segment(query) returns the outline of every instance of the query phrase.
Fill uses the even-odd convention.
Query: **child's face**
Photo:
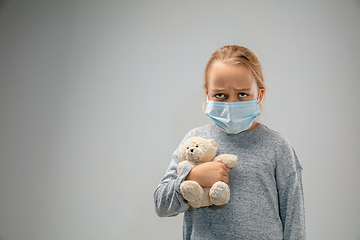
[[[255,79],[252,74],[250,70],[244,65],[240,65],[234,66],[228,65],[222,62],[216,62],[211,68],[208,77],[208,89],[206,93],[210,101],[234,102],[243,101],[254,100],[258,99],[259,93],[259,89]],[[261,100],[263,89],[261,89],[259,102]]]

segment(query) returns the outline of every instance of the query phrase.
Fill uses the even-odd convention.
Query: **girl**
[[[185,211],[183,231],[184,239],[298,239],[305,239],[305,225],[304,204],[302,184],[302,168],[294,150],[286,139],[278,133],[255,121],[260,114],[260,109],[263,105],[266,89],[259,60],[253,52],[243,46],[232,45],[221,48],[213,53],[206,66],[203,85],[207,99],[207,106],[205,114],[211,118],[214,123],[190,131],[185,137],[183,142],[194,135],[210,139],[215,139],[218,145],[218,154],[233,154],[238,156],[239,162],[231,171],[223,163],[215,162],[204,163],[196,166],[185,166],[178,175],[176,166],[179,162],[177,154],[178,148],[174,153],[169,168],[154,193],[155,210],[160,217],[174,216]],[[216,181],[222,181],[229,184],[231,195],[229,202],[223,206],[196,208],[191,207],[182,196],[179,190],[179,185],[185,180],[192,180],[197,182],[203,187],[211,187]]]

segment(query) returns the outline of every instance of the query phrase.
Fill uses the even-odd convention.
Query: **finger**
[[[229,182],[229,178],[225,176],[224,176],[221,181],[225,182],[223,183],[228,183]]]
[[[224,164],[222,165],[225,167],[223,167],[226,172],[229,173],[230,173],[230,168],[228,167]]]

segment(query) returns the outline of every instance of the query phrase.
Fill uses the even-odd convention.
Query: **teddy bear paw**
[[[201,200],[204,193],[204,190],[197,182],[189,180],[188,181],[184,181],[180,186],[180,191],[184,198],[189,201],[194,202],[198,202]]]
[[[223,205],[227,203],[229,201],[230,197],[230,190],[227,184],[223,182],[219,181],[220,182],[216,182],[211,188],[209,192],[209,195],[212,202],[216,205]]]
[[[224,163],[227,167],[232,168],[236,166],[238,162],[238,157],[236,155],[228,154],[222,154],[220,155],[216,157],[215,157],[214,161],[220,162]]]

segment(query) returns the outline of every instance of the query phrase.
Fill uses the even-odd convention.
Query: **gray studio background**
[[[304,168],[303,175],[308,239],[347,240],[360,240],[360,176],[359,172],[360,134],[359,125],[360,81],[360,2],[354,0],[332,1],[159,1],[34,1],[0,1],[0,240],[91,240],[148,239],[182,239],[182,215],[172,218],[158,218],[153,209],[153,192],[166,170],[173,152],[190,129],[209,123],[202,113],[203,90],[201,85],[205,65],[211,54],[219,47],[230,44],[244,45],[254,51],[261,60],[268,89],[265,110],[260,120],[269,127],[283,134],[293,145]]]

